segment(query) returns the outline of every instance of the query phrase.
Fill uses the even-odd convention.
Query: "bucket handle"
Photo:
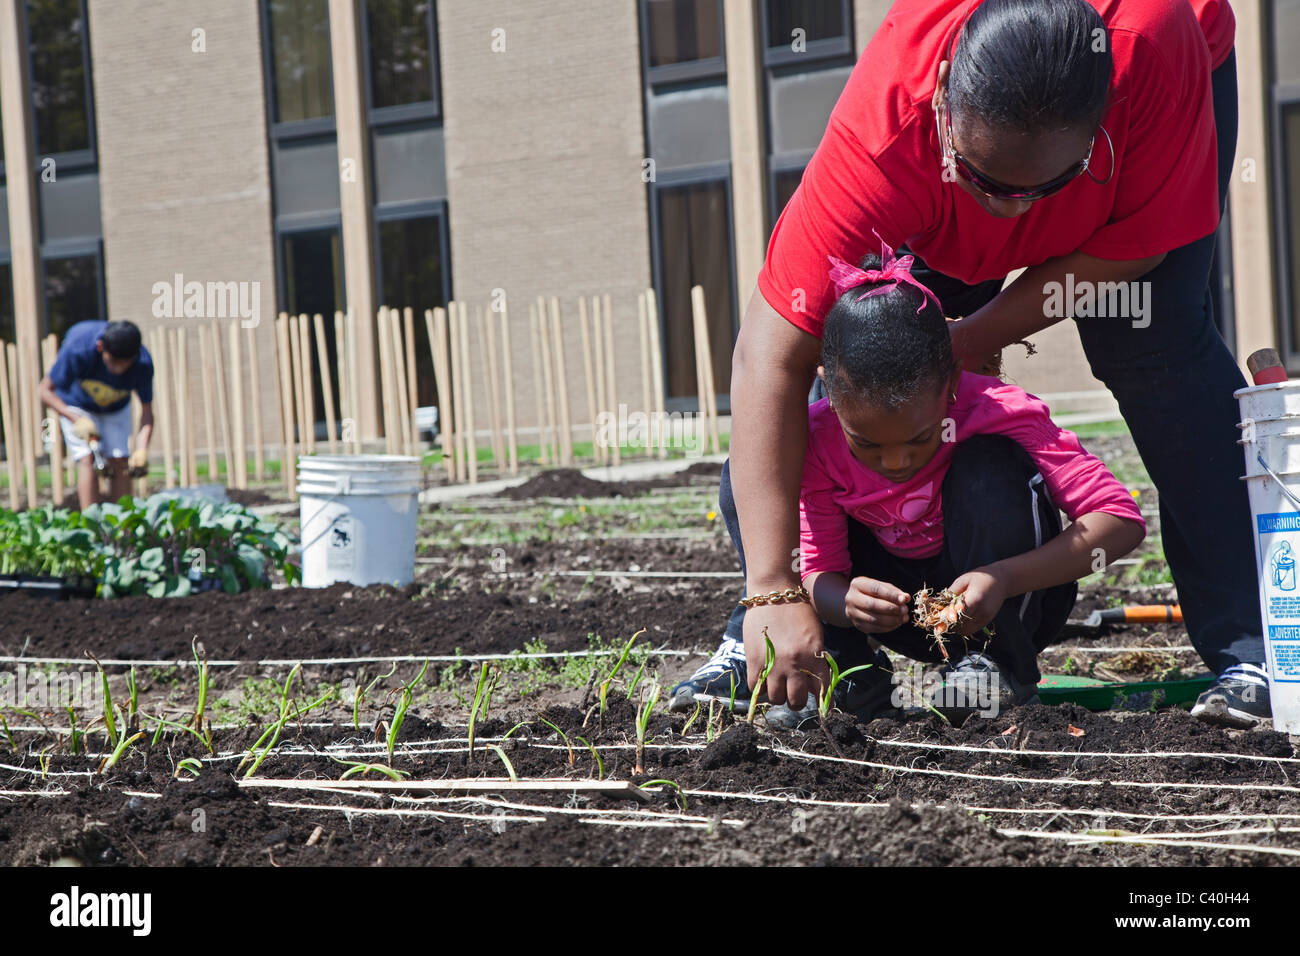
[[[1300,511],[1300,499],[1287,488],[1285,484],[1281,479],[1269,466],[1265,461],[1262,455],[1262,451],[1257,450],[1257,461],[1264,470],[1277,484],[1283,495]]]

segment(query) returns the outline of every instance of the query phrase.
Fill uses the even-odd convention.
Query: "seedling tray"
[[[1159,706],[1192,704],[1214,681],[1211,676],[1177,681],[1108,682],[1085,677],[1061,675],[1045,675],[1038,685],[1038,694],[1042,703],[1053,705],[1070,702],[1095,711],[1104,711],[1124,702],[1125,698],[1150,694],[1152,702]]]
[[[0,594],[13,590],[21,590],[59,600],[70,597],[91,598],[95,596],[97,583],[94,578],[82,575],[62,576],[15,574],[0,575]]]

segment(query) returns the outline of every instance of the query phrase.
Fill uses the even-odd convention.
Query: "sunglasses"
[[[1064,188],[1077,177],[1088,171],[1096,136],[1090,139],[1087,151],[1082,160],[1068,171],[1044,184],[1028,189],[1006,185],[983,174],[966,160],[953,146],[951,116],[945,95],[943,104],[945,135],[943,142],[945,166],[950,165],[968,182],[991,199],[1026,201],[1035,201],[1054,194]],[[1102,126],[1102,131],[1109,141],[1109,135]],[[1103,182],[1088,174],[1097,182]]]

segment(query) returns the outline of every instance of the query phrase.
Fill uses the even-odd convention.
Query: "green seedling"
[[[337,758],[331,758],[336,762],[350,768],[339,778],[345,780],[353,776],[362,776],[372,772],[381,774],[393,780],[398,781],[410,776],[409,772],[397,770],[381,764],[369,764],[360,762],[344,761]]]
[[[512,727],[505,733],[501,739],[502,744],[503,743],[508,740],[513,734],[521,729],[529,726],[528,721],[521,721]]]
[[[332,689],[302,709],[296,710],[289,696],[294,677],[300,673],[302,663],[297,663],[293,668],[287,678],[282,691],[279,718],[266,729],[257,742],[244,757],[236,769],[237,774],[251,758],[258,748],[262,749],[245,775],[245,779],[252,777],[277,743],[285,726],[291,717],[302,717],[326,702],[335,693]]]
[[[556,732],[559,737],[564,743],[568,751],[568,762],[571,767],[575,765],[575,754],[567,734],[556,725],[548,720],[540,717],[538,719]]]
[[[648,659],[643,660],[628,688],[627,697],[629,701],[633,698],[636,688],[640,682]]]
[[[18,749],[7,722],[3,715],[0,715],[0,728],[3,728],[3,732],[5,737],[8,742],[9,746],[14,753],[18,753]]]
[[[636,720],[636,731],[637,739],[635,767],[633,773],[638,774],[644,774],[643,759],[648,723],[654,707],[658,700],[660,693],[660,686],[656,681],[651,687],[648,699],[638,713]]]
[[[688,809],[686,797],[680,785],[673,781],[665,779],[655,779],[640,785],[643,790],[654,785],[663,785],[673,788],[680,803],[681,808],[684,812]]]
[[[354,729],[359,730],[359,710],[363,700],[370,692],[379,681],[390,678],[395,673],[397,666],[395,662],[393,666],[387,674],[381,675],[376,677],[367,684],[364,689],[358,691],[354,699],[353,711],[354,725]]]
[[[209,723],[207,734],[201,733],[188,724],[183,724],[165,719],[160,715],[156,716],[141,714],[143,720],[152,720],[157,722],[157,727],[150,746],[156,746],[162,735],[164,728],[170,728],[180,733],[193,735],[211,754],[215,753],[212,742],[211,733]]]
[[[135,670],[135,666],[131,665],[128,675],[129,707],[127,718],[127,723],[128,727],[135,727],[138,722],[138,693]]]
[[[824,687],[823,693],[819,697],[819,718],[824,722],[827,718],[832,708],[833,694],[840,681],[851,674],[868,669],[875,665],[870,664],[858,665],[841,673],[833,657],[829,652],[825,652],[824,656],[831,674],[831,679]]]
[[[191,724],[197,731],[202,729],[204,715],[210,683],[209,678],[209,665],[205,654],[201,660],[197,648],[197,638],[192,643],[192,652],[199,675],[199,681],[198,700]]]
[[[518,778],[514,768],[504,751],[501,747],[495,744],[488,744],[485,749],[489,749],[495,751],[507,770],[509,777],[512,782],[518,782]]]
[[[73,707],[67,706],[67,710],[70,720],[70,753],[74,756],[80,755],[80,741],[82,734],[79,734],[77,728],[76,713]]]
[[[603,760],[595,747],[586,739],[579,736],[574,738],[587,747],[597,768],[598,776],[598,780],[603,780],[605,775],[605,769]]]
[[[492,667],[486,660],[481,666],[481,670],[476,686],[474,701],[471,707],[468,730],[468,753],[473,754],[476,725],[479,719],[486,719],[488,702],[500,673],[499,668]],[[489,675],[490,670],[494,671],[493,676],[489,682]]]
[[[633,634],[624,647],[609,674],[600,685],[599,704],[599,714],[603,718],[607,708],[607,694],[610,687],[630,654],[632,648],[638,638],[645,633],[645,628]]]
[[[119,736],[114,718],[112,698],[108,678],[102,667],[94,655],[87,651],[87,655],[95,664],[100,675],[103,698],[103,717],[109,748],[115,748],[119,742]]]
[[[709,703],[709,712],[705,727],[707,743],[712,743],[716,736],[714,724],[715,708],[716,701],[711,699]]]
[[[400,688],[400,696],[388,734],[387,743],[388,762],[391,766],[395,744],[407,711],[413,699],[414,689],[423,678],[429,667],[429,662],[427,658],[421,670],[414,680]]]
[[[747,716],[747,722],[753,724],[756,711],[757,701],[775,662],[775,652],[774,647],[768,635],[768,630],[766,625],[763,630],[763,635],[765,646],[765,664],[752,688]]]
[[[50,756],[50,751],[54,745],[50,745],[42,751],[38,757],[38,764],[41,769],[41,776],[42,780],[46,779],[49,770]]]
[[[202,769],[202,765],[200,761],[194,758],[185,758],[178,762],[174,775],[174,779],[182,779],[181,775],[185,770],[193,775],[188,779],[194,779],[201,775]]]
[[[736,679],[734,673],[730,673],[729,676],[730,683],[729,710],[734,713],[735,709],[735,704],[737,689]]]
[[[698,701],[695,710],[689,718],[685,722],[680,733],[680,737],[686,737],[692,725],[699,716],[701,712],[701,705]]]
[[[138,732],[129,737],[123,736],[111,754],[102,761],[97,771],[101,774],[115,766],[118,761],[132,744],[146,735],[142,732]]]

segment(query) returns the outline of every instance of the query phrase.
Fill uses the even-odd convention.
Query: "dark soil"
[[[611,482],[589,478],[578,469],[563,468],[544,471],[520,485],[506,489],[498,496],[514,500],[524,500],[536,498],[592,498],[643,495],[655,489],[685,487],[712,483],[715,487],[721,474],[722,465],[714,462],[697,462],[680,472],[662,478],[633,481]]]

